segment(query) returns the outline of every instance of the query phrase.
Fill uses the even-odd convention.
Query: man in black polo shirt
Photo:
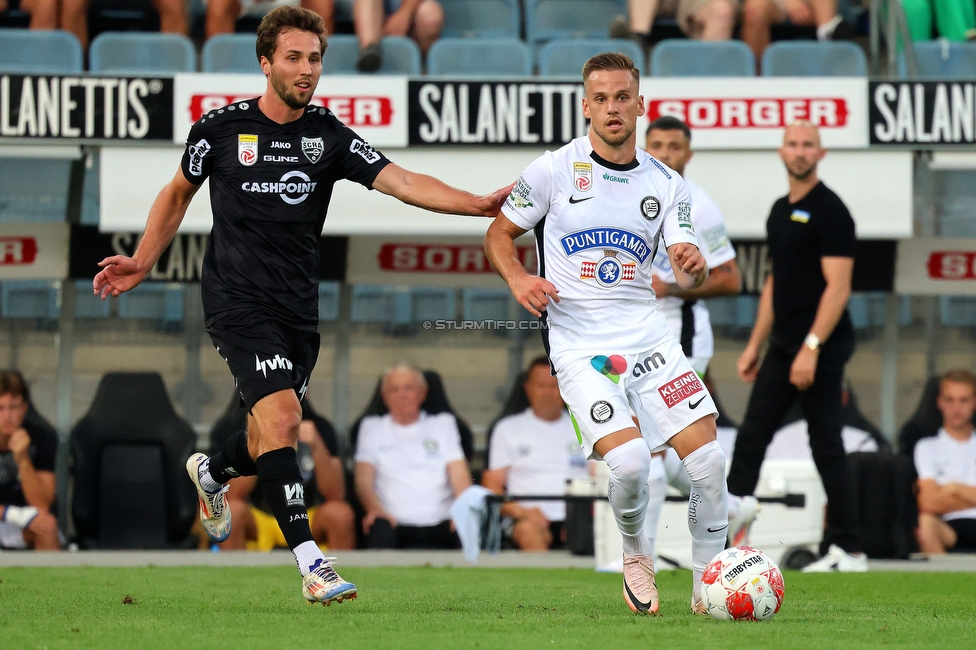
[[[196,453],[187,460],[187,470],[198,492],[203,526],[214,541],[225,541],[231,532],[231,520],[224,493],[230,478],[255,475],[303,577],[303,596],[310,602],[329,604],[357,597],[356,586],[340,578],[314,541],[309,526],[302,478],[296,454],[302,415],[301,403],[320,349],[318,326],[319,239],[335,183],[344,178],[424,209],[443,213],[496,216],[511,187],[481,197],[453,188],[432,177],[408,171],[391,162],[338,120],[330,110],[309,104],[321,74],[326,42],[325,24],[317,14],[298,7],[282,6],[266,14],[257,31],[256,53],[267,80],[265,94],[209,112],[191,127],[180,170],[159,194],[150,211],[145,232],[134,255],[106,257],[92,285],[103,298],[133,289],[145,278],[176,233],[188,205],[198,188],[209,178],[213,226],[204,260],[201,286],[206,329],[219,353],[228,364],[248,414],[247,431],[233,435],[213,458]]]
[[[818,179],[815,167],[825,154],[816,128],[806,121],[787,127],[780,153],[788,172],[789,194],[774,203],[767,221],[767,236],[772,268],[762,290],[757,318],[748,343],[737,364],[739,375],[746,382],[755,382],[742,426],[737,436],[728,483],[730,495],[751,495],[755,489],[767,446],[797,397],[809,426],[810,447],[828,499],[827,528],[822,546],[829,549],[821,560],[806,567],[805,572],[867,571],[866,557],[861,553],[849,505],[850,489],[845,452],[841,435],[841,400],[843,369],[854,349],[854,332],[846,307],[850,292],[856,242],[854,221],[841,199]],[[760,352],[768,338],[770,345],[760,366]]]

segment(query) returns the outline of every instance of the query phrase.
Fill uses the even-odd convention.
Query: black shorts
[[[956,533],[957,537],[957,541],[952,550],[957,551],[964,551],[971,552],[976,550],[976,519],[964,518],[966,519],[953,519],[945,521]]]
[[[251,312],[226,312],[206,319],[206,330],[221,357],[226,361],[235,379],[235,383],[243,404],[250,411],[259,400],[268,395],[286,389],[295,389],[300,401],[304,398],[310,376],[319,354],[320,336],[317,329],[292,325]]]

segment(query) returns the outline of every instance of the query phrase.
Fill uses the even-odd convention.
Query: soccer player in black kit
[[[328,109],[309,105],[321,73],[327,34],[320,16],[302,8],[283,6],[267,14],[258,28],[256,51],[268,84],[262,97],[234,103],[204,116],[191,128],[179,172],[161,191],[150,210],[144,235],[133,257],[115,256],[104,259],[92,287],[102,298],[135,288],[145,277],[174,236],[195,191],[209,177],[214,223],[203,265],[202,290],[206,329],[219,353],[229,365],[242,400],[249,410],[247,429],[231,436],[220,452],[210,458],[194,453],[186,467],[200,495],[201,521],[213,540],[225,540],[231,529],[230,512],[224,499],[225,484],[235,476],[255,475],[301,571],[306,601],[328,604],[357,597],[356,586],[340,578],[314,542],[310,531],[296,451],[304,394],[319,351],[317,292],[319,255],[318,242],[335,182],[346,178],[421,208],[444,213],[495,216],[511,188],[479,197],[451,187],[430,176],[413,173],[395,165],[340,122]]]
[[[827,496],[828,508],[824,545],[830,548],[823,558],[803,569],[810,572],[867,571],[867,559],[861,551],[850,508],[850,484],[842,439],[841,400],[843,369],[854,350],[854,332],[846,307],[850,292],[856,245],[855,224],[844,202],[818,179],[816,167],[825,154],[816,128],[808,122],[797,122],[786,129],[780,153],[788,173],[789,193],[774,203],[767,221],[767,238],[772,269],[763,287],[756,321],[748,343],[736,364],[740,377],[747,382],[755,382],[743,422],[736,439],[728,481],[729,493],[740,497],[753,494],[767,447],[794,401],[798,398],[809,427],[810,448]],[[760,366],[760,352],[767,339],[771,342]]]

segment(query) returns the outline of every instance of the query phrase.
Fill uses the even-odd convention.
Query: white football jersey
[[[535,231],[540,275],[556,285],[560,302],[550,301],[546,312],[548,347],[554,363],[564,353],[592,350],[596,346],[613,349],[618,354],[639,353],[650,349],[671,333],[657,308],[651,284],[651,265],[656,249],[682,242],[698,245],[692,221],[689,195],[681,176],[638,148],[634,162],[623,166],[604,160],[595,153],[586,135],[553,152],[547,152],[527,167],[501,210],[518,227]]]
[[[927,437],[919,440],[914,449],[914,461],[919,479],[930,479],[941,485],[957,483],[976,487],[976,434],[972,435],[965,441],[960,441],[949,434],[941,427],[936,437]],[[944,513],[942,520],[963,519],[976,519],[976,507]]]
[[[691,199],[692,220],[699,242],[699,247],[709,269],[713,269],[735,258],[737,254],[728,237],[723,218],[719,207],[703,189],[692,181],[684,179]],[[692,338],[693,343],[691,356],[695,358],[711,358],[714,347],[708,311],[704,303],[699,300],[692,307],[695,329],[693,333],[682,333],[682,313],[683,299],[670,296],[658,297],[660,309],[676,338],[680,340],[686,337]],[[675,283],[675,277],[665,250],[660,247],[653,261],[652,273],[666,283]]]

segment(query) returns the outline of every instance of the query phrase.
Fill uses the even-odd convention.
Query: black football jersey
[[[371,189],[375,177],[390,162],[326,109],[309,105],[300,119],[284,124],[275,123],[259,110],[257,99],[237,102],[203,116],[190,130],[182,162],[182,172],[190,183],[200,184],[209,177],[213,225],[203,263],[202,294],[205,316],[210,317],[230,310],[250,310],[295,324],[317,324],[318,318],[319,239],[336,180],[349,179]]]

